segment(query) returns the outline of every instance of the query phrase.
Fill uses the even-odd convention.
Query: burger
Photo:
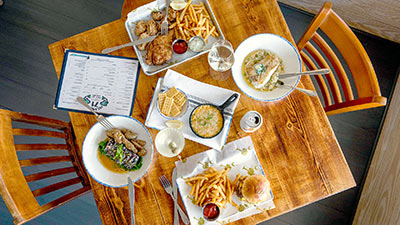
[[[241,200],[251,204],[259,203],[264,201],[270,198],[270,184],[268,180],[262,175],[251,175],[249,176],[241,176],[238,181],[237,186],[236,184],[235,190],[238,196]]]

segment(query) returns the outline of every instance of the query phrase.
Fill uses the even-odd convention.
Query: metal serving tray
[[[207,9],[212,21],[216,28],[219,34],[218,38],[211,36],[208,39],[205,49],[201,52],[197,53],[189,50],[185,53],[180,55],[173,53],[171,60],[164,64],[163,65],[155,66],[154,65],[150,66],[145,63],[145,59],[146,51],[141,51],[135,46],[133,46],[134,49],[141,65],[141,67],[146,75],[150,76],[194,58],[205,53],[209,52],[212,46],[216,41],[220,39],[224,39],[224,36],[212,10],[207,0],[193,0],[192,3],[197,4],[200,2],[204,3],[204,4]],[[151,11],[161,9],[165,12],[166,1],[155,1],[148,4],[139,7],[128,14],[128,17],[125,23],[125,26],[131,41],[137,40],[138,36],[134,32],[136,22],[142,20],[151,20]]]

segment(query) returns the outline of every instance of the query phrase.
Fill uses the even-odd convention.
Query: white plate
[[[279,36],[274,34],[263,33],[251,36],[242,42],[235,51],[235,62],[232,68],[232,75],[234,80],[241,91],[251,98],[261,101],[272,101],[282,99],[291,93],[295,89],[291,88],[280,88],[280,87],[268,92],[264,92],[256,90],[248,85],[244,79],[241,72],[242,64],[246,56],[251,52],[258,49],[263,49],[268,50],[278,55],[282,59],[284,66],[284,73],[295,72],[301,72],[302,67],[299,54],[296,48],[287,40]],[[285,78],[285,84],[293,86],[297,86],[301,76],[296,76],[298,77]]]
[[[185,183],[185,178],[191,177],[203,172],[210,166],[211,166],[218,170],[225,168],[228,164],[231,168],[227,174],[232,183],[235,179],[237,174],[240,174],[244,176],[252,174],[261,174],[265,176],[265,173],[259,161],[252,141],[250,135],[229,143],[225,145],[223,150],[221,151],[213,149],[196,154],[186,158],[186,162],[180,161],[176,161],[177,176],[177,180],[176,180],[181,197],[189,217],[191,224],[198,224],[198,218],[202,218],[202,208],[193,204],[190,194],[192,187]],[[215,225],[226,224],[226,222],[232,222],[261,212],[260,210],[267,210],[275,208],[273,200],[274,196],[270,189],[270,195],[268,199],[256,205],[245,205],[236,194],[233,194],[232,199],[236,204],[244,206],[244,210],[239,212],[232,204],[227,204],[225,208],[221,209],[220,217],[216,221],[203,223],[206,225],[211,224]]]
[[[115,173],[105,168],[98,159],[98,144],[106,138],[105,128],[101,124],[97,123],[90,129],[85,138],[82,148],[82,156],[84,164],[90,176],[98,182],[106,186],[115,187],[119,187],[126,186],[128,183],[127,179],[128,175],[135,181],[139,179],[145,174],[151,163],[153,152],[153,145],[151,137],[145,126],[135,119],[127,116],[110,116],[106,118],[116,127],[129,129],[137,133],[139,139],[146,141],[146,145],[143,147],[147,150],[147,154],[143,158],[143,166],[138,170],[127,173]]]

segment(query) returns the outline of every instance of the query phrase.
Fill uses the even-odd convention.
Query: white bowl
[[[188,102],[188,98],[185,92],[184,93],[181,89],[177,88],[177,90],[184,94],[186,99],[186,100],[182,107],[182,110],[178,115],[174,116],[167,116],[162,113],[159,104],[159,98],[157,93],[157,97],[156,106],[157,110],[162,117],[169,120],[174,120],[178,119],[183,116],[186,112],[188,108],[189,104]],[[167,89],[160,93],[164,93],[168,91],[170,89]]]
[[[147,150],[147,154],[143,158],[143,166],[138,170],[125,173],[115,173],[105,168],[98,159],[98,144],[106,138],[106,129],[101,124],[97,123],[89,130],[84,140],[82,148],[82,156],[84,164],[90,176],[98,182],[106,186],[115,187],[120,187],[128,185],[128,174],[135,182],[145,174],[151,163],[153,152],[153,143],[150,134],[143,124],[131,117],[125,116],[110,116],[106,118],[117,128],[124,128],[132,130],[138,134],[138,139],[146,141],[146,145],[143,147]]]
[[[182,132],[176,128],[168,127],[169,128],[162,129],[157,135],[155,139],[155,145],[156,149],[162,156],[170,158],[179,155],[182,151],[184,147],[185,144],[185,140]],[[171,148],[170,150],[169,143],[170,141],[174,141],[177,146],[177,149],[175,153],[172,153]]]
[[[291,88],[280,88],[279,86],[270,92],[259,91],[249,86],[244,79],[241,71],[243,62],[246,56],[253,51],[259,49],[263,49],[268,50],[278,55],[282,59],[284,66],[284,73],[295,72],[301,72],[302,68],[300,57],[296,48],[287,40],[275,34],[263,33],[251,36],[242,42],[235,51],[235,62],[232,68],[232,76],[239,89],[248,96],[256,100],[263,101],[273,101],[281,99],[290,94],[295,89]],[[293,86],[297,86],[300,79],[300,76],[295,77],[285,78],[285,84]]]

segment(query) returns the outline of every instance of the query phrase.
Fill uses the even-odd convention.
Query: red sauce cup
[[[208,221],[214,221],[218,218],[220,214],[220,210],[218,206],[214,203],[207,203],[203,208],[203,217]]]
[[[183,39],[175,39],[177,40],[173,41],[172,46],[173,51],[177,54],[182,54],[186,52],[188,48],[188,43]]]

